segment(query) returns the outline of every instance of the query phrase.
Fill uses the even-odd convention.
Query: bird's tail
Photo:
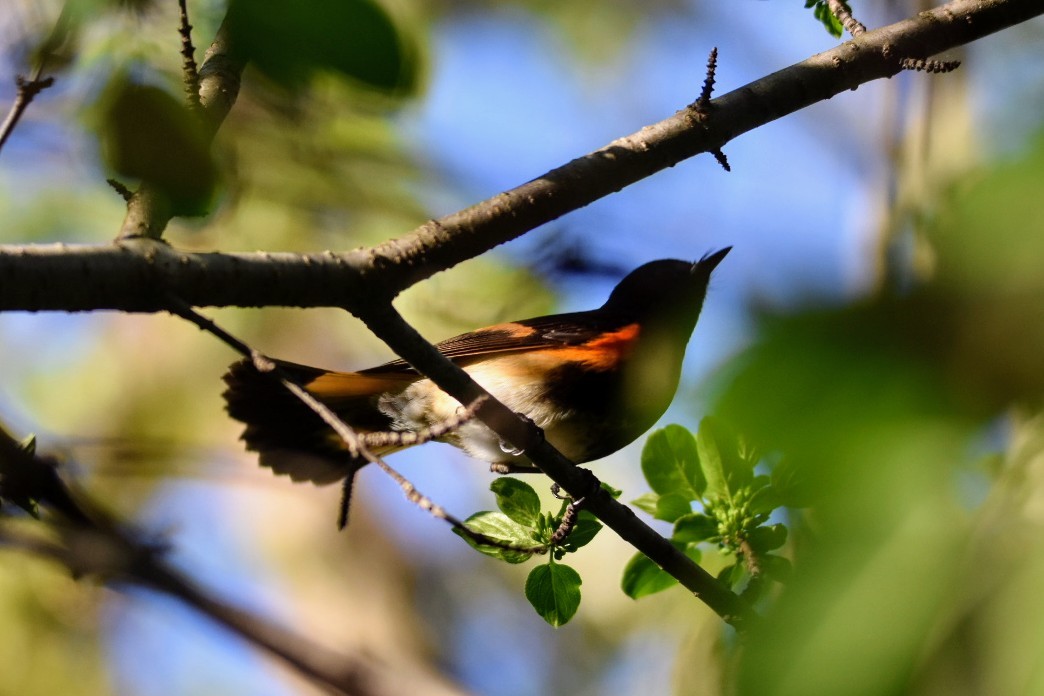
[[[343,442],[319,416],[290,392],[273,375],[259,373],[248,359],[232,364],[224,377],[227,388],[223,395],[229,415],[247,425],[241,437],[249,450],[259,452],[261,464],[296,481],[310,481],[317,484],[335,483],[353,473],[363,462],[353,461]],[[359,432],[389,431],[391,421],[376,407],[379,394],[401,388],[409,378],[385,377],[335,372],[279,361],[279,366],[310,393],[337,413],[340,418]]]

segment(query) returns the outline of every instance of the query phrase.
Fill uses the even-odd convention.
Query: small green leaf
[[[814,13],[814,17],[821,22],[828,32],[837,39],[842,35],[843,27],[839,21],[830,10],[826,3],[822,0],[813,0],[815,6]],[[813,6],[806,1],[806,7]]]
[[[565,624],[575,615],[581,600],[580,586],[582,581],[578,573],[569,566],[554,562],[535,567],[529,575],[525,585],[525,596],[540,616],[552,626],[557,627]]]
[[[706,488],[707,483],[701,470],[697,452],[696,441],[691,433],[682,426],[672,424],[652,433],[647,440],[642,452],[641,463],[643,473],[653,491],[662,494],[675,493],[684,496],[690,501],[699,499]]]
[[[659,495],[651,492],[642,495],[632,501],[632,505],[651,515],[655,516]]]
[[[498,508],[508,517],[519,524],[531,528],[536,527],[537,518],[540,513],[540,503],[539,496],[531,486],[517,479],[503,477],[494,480],[491,486],[491,490],[495,495]]]
[[[714,422],[709,416],[701,421],[696,439],[698,455],[702,470],[707,482],[706,495],[712,497],[730,498],[726,474],[723,461],[714,432]]]
[[[754,481],[753,464],[740,455],[740,444],[738,436],[717,419],[708,416],[701,421],[696,439],[697,449],[704,476],[707,481],[706,495],[731,501],[740,490],[751,487]]]
[[[692,507],[689,498],[683,495],[675,493],[669,493],[659,497],[653,516],[657,519],[673,523],[679,518],[692,513]]]
[[[748,542],[755,551],[762,553],[781,547],[786,542],[787,534],[787,528],[782,524],[773,524],[775,525],[757,527],[747,537]]]
[[[712,517],[702,514],[693,513],[677,519],[671,541],[689,543],[696,543],[711,540],[719,535],[719,529],[718,522]]]
[[[535,546],[536,543],[532,537],[532,530],[520,525],[502,513],[488,511],[476,513],[463,522],[470,530],[496,541],[523,546]],[[458,530],[453,531],[479,552],[514,564],[524,562],[532,556],[533,552],[505,548],[480,543]]]
[[[781,505],[778,494],[775,488],[770,485],[758,488],[754,493],[749,502],[749,509],[751,513],[756,515],[763,514],[769,514]]]
[[[572,552],[590,543],[600,530],[602,529],[603,525],[595,519],[590,519],[580,518],[562,545],[568,551]]]
[[[734,587],[744,578],[745,570],[741,562],[738,561],[720,570],[716,578],[730,588]]]
[[[636,553],[625,566],[621,586],[625,594],[636,600],[649,595],[660,592],[678,583],[677,579],[667,573],[642,553]]]

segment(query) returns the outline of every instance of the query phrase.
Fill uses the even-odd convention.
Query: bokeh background
[[[214,592],[340,650],[361,650],[394,667],[475,694],[838,693],[1044,693],[1044,606],[1037,595],[1044,569],[1039,547],[1042,349],[1044,24],[1035,20],[955,52],[964,65],[952,75],[907,74],[865,86],[743,136],[726,147],[731,174],[705,156],[683,163],[413,288],[396,305],[433,341],[496,321],[597,306],[624,272],[656,257],[692,258],[729,244],[735,248],[714,278],[669,421],[693,428],[708,409],[723,412],[758,442],[807,466],[817,507],[791,516],[794,583],[770,605],[768,626],[737,657],[735,639],[711,612],[678,588],[634,603],[618,590],[621,572],[632,551],[607,531],[570,561],[584,576],[582,609],[568,626],[551,630],[521,595],[526,571],[475,554],[443,525],[406,502],[393,482],[368,469],[359,478],[350,529],[336,533],[337,489],[294,485],[258,469],[222,409],[220,376],[234,356],[223,345],[171,316],[0,314],[0,421],[17,434],[37,433],[40,449],[64,453],[70,477],[149,534],[169,542],[171,560]],[[208,215],[173,222],[165,238],[186,249],[315,251],[373,244],[509,188],[673,113],[697,97],[710,47],[719,47],[718,92],[728,91],[837,44],[799,0],[564,3],[399,1],[388,10],[408,47],[414,79],[396,95],[376,94],[335,74],[315,74],[289,89],[248,68],[242,94],[214,145],[220,180]],[[63,569],[13,550],[0,553],[0,694],[311,694],[317,688],[175,602],[149,592],[71,579]],[[176,2],[72,3],[83,16],[52,87],[39,97],[0,156],[0,242],[105,243],[118,232],[124,204],[107,185],[104,113],[115,76],[180,94]],[[210,310],[209,315],[270,355],[342,370],[366,367],[392,357],[358,322],[338,310]],[[434,443],[391,459],[421,490],[461,517],[493,506],[485,466]],[[0,105],[13,100],[15,83],[64,3],[9,0],[0,9]],[[629,500],[646,491],[638,470],[639,443],[593,466]],[[199,56],[227,10],[223,1],[189,1]],[[915,13],[918,2],[853,3],[862,22],[877,27]]]

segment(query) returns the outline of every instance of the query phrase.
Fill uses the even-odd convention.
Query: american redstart
[[[622,279],[599,309],[496,324],[437,343],[438,350],[463,368],[498,400],[540,426],[549,442],[578,464],[605,457],[635,440],[658,420],[675,396],[687,343],[699,317],[712,271],[732,248],[728,246],[693,263],[677,260],[657,260],[641,266]],[[261,464],[292,478],[326,485],[353,474],[364,462],[352,461],[343,443],[314,412],[294,397],[277,380],[257,372],[249,360],[234,363],[225,377],[227,412],[247,425],[242,437],[250,451],[259,451]],[[461,405],[400,359],[359,372],[336,372],[284,362],[278,364],[358,432],[415,431],[448,421]],[[495,433],[476,419],[440,438],[500,470],[532,467],[525,455],[504,444]],[[396,448],[388,448],[374,453],[385,455]]]

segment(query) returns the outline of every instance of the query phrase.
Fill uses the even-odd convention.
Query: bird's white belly
[[[521,375],[533,373],[524,369],[524,364],[518,364],[516,371],[506,370],[504,363],[491,360],[468,366],[464,369],[482,386],[510,409],[526,416],[543,429],[549,441],[569,456],[570,446],[569,429],[564,422],[572,414],[557,412],[549,405],[541,382],[523,379]],[[427,378],[411,384],[399,393],[383,395],[378,404],[381,411],[392,419],[392,428],[397,431],[417,431],[448,421],[457,415],[462,407],[456,400],[439,389]],[[488,462],[529,464],[524,454],[501,440],[499,436],[478,420],[471,420],[441,439],[459,447],[473,457]]]

